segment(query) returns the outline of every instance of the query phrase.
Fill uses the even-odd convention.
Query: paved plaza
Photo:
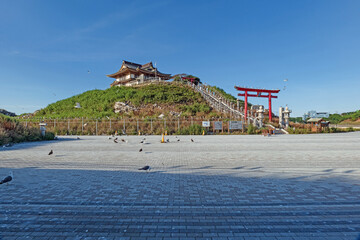
[[[360,232],[360,132],[350,133],[330,134],[262,136],[178,136],[179,142],[175,136],[166,136],[171,142],[160,144],[161,136],[147,136],[144,144],[139,143],[144,136],[119,137],[119,144],[105,136],[80,136],[79,140],[74,136],[59,137],[58,141],[23,143],[0,149],[0,178],[6,177],[11,169],[14,173],[14,180],[9,184],[0,185],[0,240],[15,239],[145,239],[182,239],[202,240],[229,239],[263,239],[267,240],[314,239],[355,240]],[[149,164],[153,169],[148,173],[137,169]],[[52,148],[54,155],[47,155]],[[121,137],[129,142],[123,144]]]

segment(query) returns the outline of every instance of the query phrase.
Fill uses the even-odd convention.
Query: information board
[[[210,127],[210,121],[202,121],[202,127]]]
[[[214,124],[214,130],[222,130],[222,121],[215,121]]]
[[[229,121],[229,129],[233,130],[236,129],[242,129],[242,121]]]

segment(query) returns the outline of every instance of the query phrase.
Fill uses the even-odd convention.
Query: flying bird
[[[144,151],[143,150],[142,147],[139,151],[140,152]]]
[[[53,154],[53,150],[51,150],[48,154],[48,155],[52,155]]]
[[[139,170],[150,171],[151,169],[151,167],[149,166],[144,166],[144,167],[137,169]]]
[[[13,173],[11,170],[9,173],[9,176],[5,177],[4,179],[0,181],[0,184],[7,183],[11,181],[12,181],[13,177]]]

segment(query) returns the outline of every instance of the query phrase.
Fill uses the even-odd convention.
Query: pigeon
[[[122,142],[127,142],[123,139],[121,139]]]
[[[194,142],[193,138],[192,140],[191,138],[191,142]]]
[[[141,144],[145,142],[143,141],[140,142]]]
[[[13,173],[14,172],[10,171],[9,176],[5,177],[4,179],[0,181],[0,184],[7,183],[11,181],[12,181],[13,177]]]
[[[117,136],[114,140],[118,140]]]
[[[110,140],[113,138],[109,137],[107,138]]]
[[[176,141],[179,142],[181,140],[179,139]]]
[[[145,138],[141,139],[144,141],[147,139]]]
[[[115,139],[114,138],[114,143],[118,143],[119,142]]]
[[[165,141],[169,143],[171,141],[169,139],[165,139],[167,140]]]
[[[77,137],[77,140],[80,140],[80,137]]]
[[[52,155],[53,154],[53,150],[51,150],[48,154],[48,155]]]
[[[151,169],[151,167],[149,166],[144,166],[144,167],[137,169],[139,170],[150,171]]]
[[[139,151],[140,152],[144,151],[143,150],[142,147]]]

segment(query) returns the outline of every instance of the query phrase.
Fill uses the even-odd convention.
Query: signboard
[[[210,127],[210,121],[202,121],[202,127]]]
[[[215,121],[214,124],[214,130],[222,130],[222,121]]]
[[[229,121],[229,129],[233,129],[231,130],[238,129],[242,129],[242,121]]]

